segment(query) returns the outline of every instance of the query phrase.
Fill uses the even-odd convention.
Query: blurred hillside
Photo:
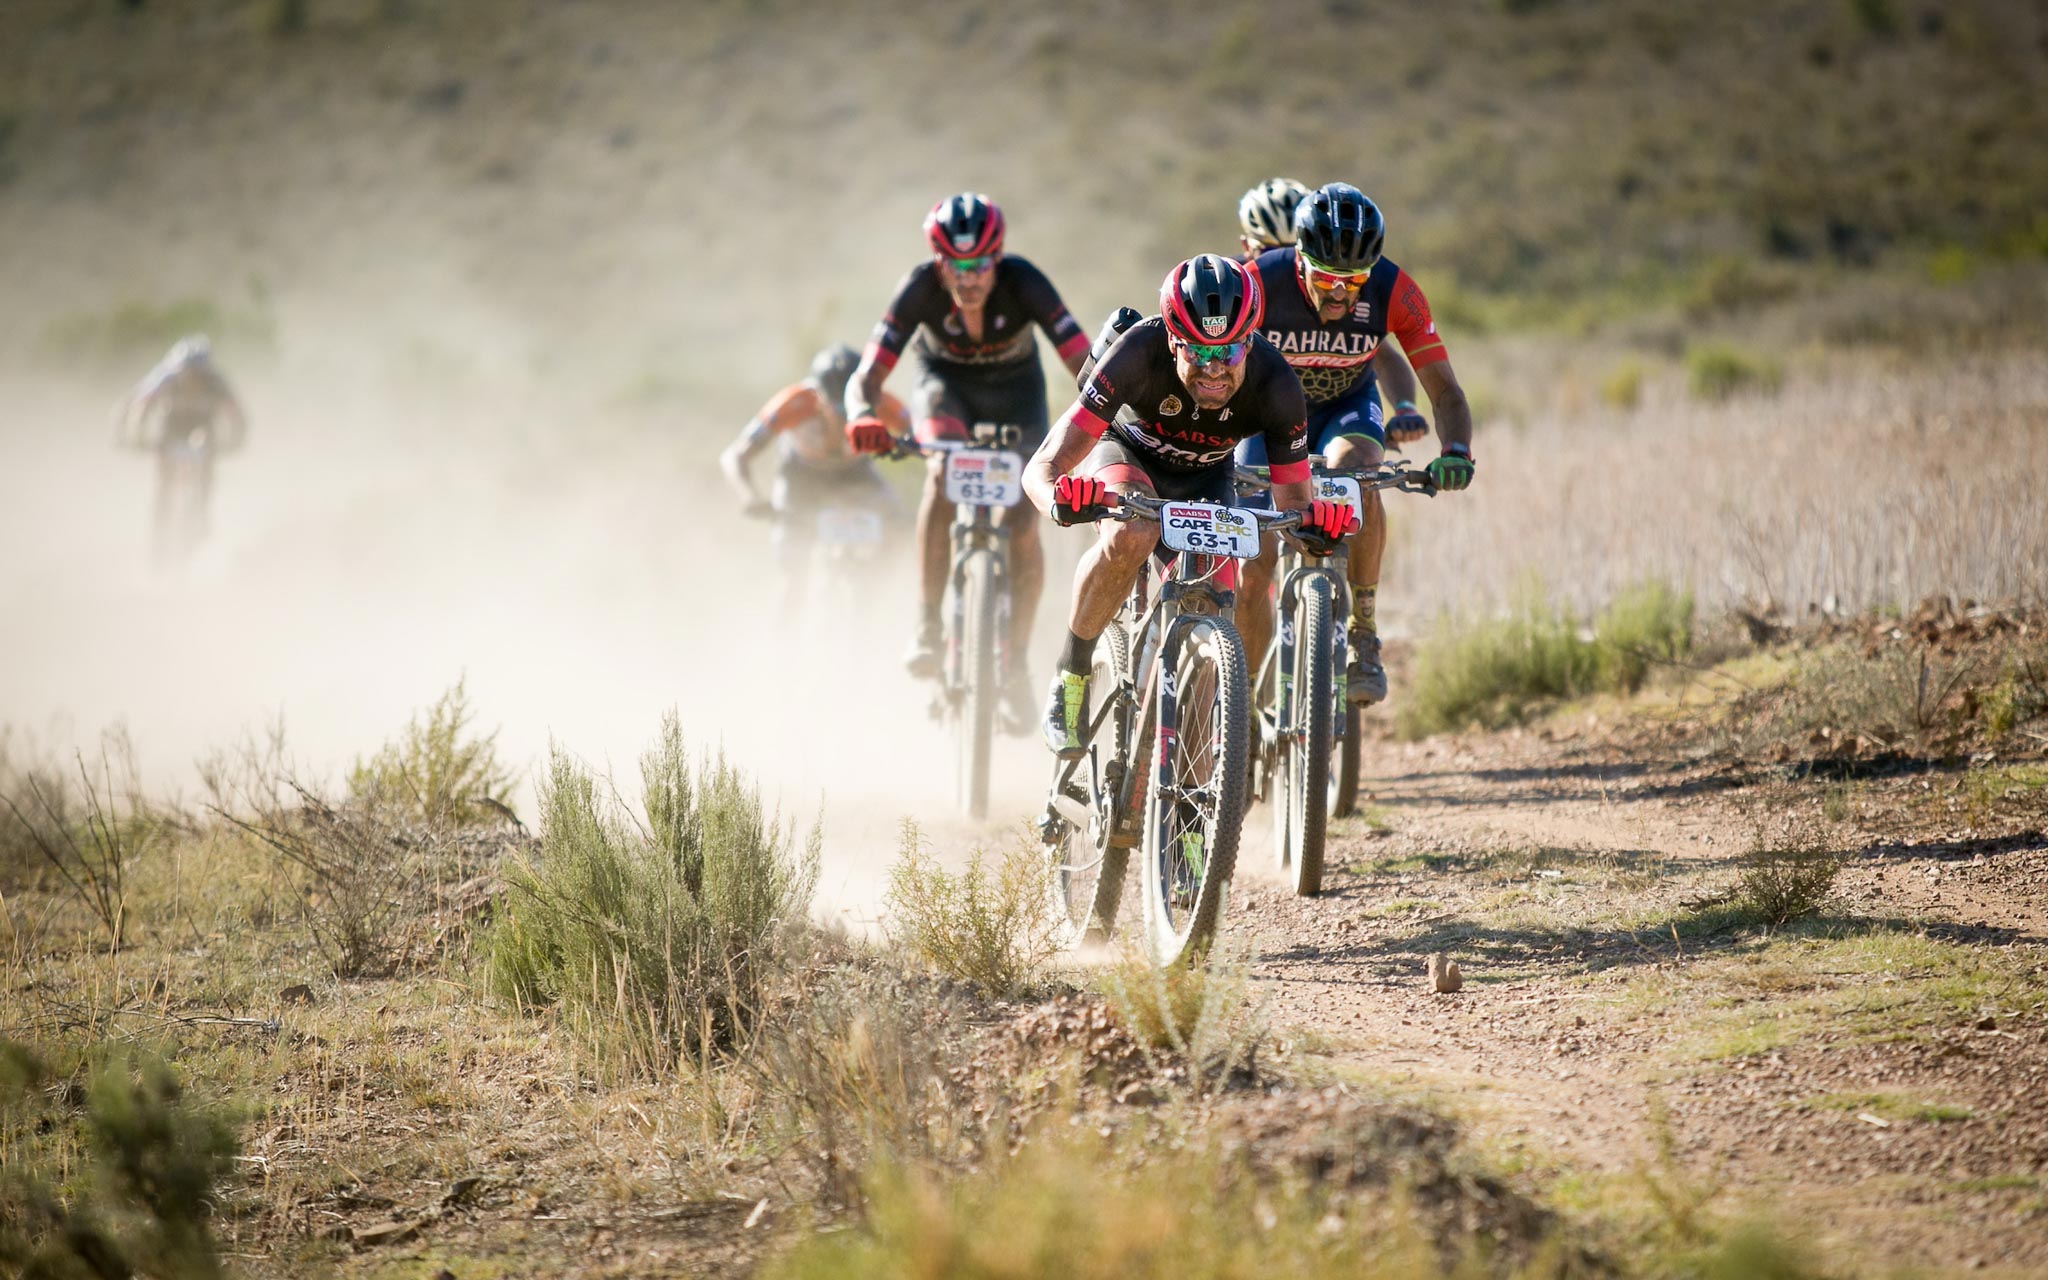
[[[2037,313],[2048,231],[2048,14],[2036,0],[1448,0],[1428,5],[1353,0],[1202,6],[1123,0],[997,6],[916,0],[881,12],[784,0],[663,5],[610,0],[11,0],[0,8],[0,339],[12,366],[127,368],[177,328],[209,324],[238,359],[388,397],[485,397],[557,420],[595,410],[736,421],[822,339],[858,339],[920,247],[916,223],[936,195],[967,186],[991,191],[1012,213],[1012,248],[1046,266],[1087,324],[1115,303],[1145,297],[1173,258],[1231,243],[1236,194],[1269,174],[1358,181],[1388,209],[1391,252],[1423,280],[1451,333],[1591,331],[1662,313],[1693,325],[1787,298],[1831,299],[1851,277],[1871,281],[1850,312],[1824,315],[1825,338],[1904,340],[1925,327],[1924,291],[1970,284],[1975,328]]]

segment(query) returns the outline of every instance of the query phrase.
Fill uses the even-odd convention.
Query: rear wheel
[[[1153,962],[1164,967],[1206,949],[1218,927],[1226,888],[1234,870],[1245,802],[1249,749],[1249,688],[1242,642],[1228,619],[1207,616],[1181,617],[1163,648],[1154,700],[1158,709],[1156,761],[1146,792],[1142,842],[1142,876],[1147,947]]]
[[[1054,805],[1061,819],[1059,840],[1050,845],[1054,904],[1067,924],[1068,945],[1106,940],[1114,928],[1128,862],[1128,847],[1112,842],[1117,775],[1128,766],[1135,710],[1126,699],[1108,715],[1090,741],[1090,754]],[[1111,623],[1098,642],[1091,672],[1088,715],[1091,722],[1132,677],[1128,635],[1120,624]],[[1092,774],[1094,793],[1079,780]]]
[[[992,741],[997,699],[996,654],[999,579],[995,554],[988,551],[971,552],[961,574],[963,632],[959,671],[962,684],[958,705],[959,801],[971,819],[986,817]]]
[[[1296,668],[1290,689],[1287,723],[1290,731],[1279,745],[1276,773],[1278,783],[1275,806],[1276,838],[1281,842],[1283,865],[1291,865],[1295,893],[1310,897],[1320,892],[1326,829],[1330,761],[1334,724],[1333,626],[1330,596],[1320,583],[1306,583],[1299,599],[1295,652]]]

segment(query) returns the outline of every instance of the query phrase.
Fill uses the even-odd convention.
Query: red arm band
[[[1100,439],[1106,430],[1109,423],[1083,406],[1078,405],[1069,413],[1068,418],[1072,425],[1093,439]]]
[[[899,359],[898,354],[875,342],[870,342],[863,354],[863,362],[882,369],[885,373],[893,370]]]
[[[1302,483],[1308,483],[1311,474],[1309,462],[1303,461],[1273,464],[1269,470],[1270,482],[1275,485]]]
[[[1057,352],[1063,360],[1071,359],[1078,354],[1083,354],[1089,349],[1090,343],[1088,337],[1082,333],[1078,333],[1057,345]]]

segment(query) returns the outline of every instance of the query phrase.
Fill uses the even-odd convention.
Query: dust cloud
[[[113,451],[106,415],[121,383],[95,394],[76,378],[10,374],[4,390],[13,411],[0,490],[0,596],[7,601],[0,719],[47,749],[89,743],[104,725],[126,724],[151,791],[190,791],[201,755],[279,720],[292,753],[316,775],[334,779],[460,678],[506,760],[537,772],[554,743],[614,775],[624,797],[636,796],[639,756],[672,706],[697,747],[726,752],[801,827],[821,816],[827,845],[822,908],[870,916],[904,816],[916,816],[948,856],[1009,837],[1044,784],[1043,751],[1030,739],[1000,743],[991,820],[978,828],[953,817],[954,749],[946,727],[928,716],[929,687],[900,673],[896,660],[913,616],[908,542],[892,547],[873,590],[855,593],[851,614],[785,616],[766,524],[741,519],[720,485],[713,457],[726,432],[704,427],[617,449],[504,448],[488,428],[424,416],[401,402],[318,385],[305,369],[236,376],[252,420],[252,447],[219,463],[210,540],[183,574],[153,571],[148,556],[153,459]],[[1043,623],[1056,628],[1066,574],[1056,568]],[[514,806],[533,821],[530,785]]]

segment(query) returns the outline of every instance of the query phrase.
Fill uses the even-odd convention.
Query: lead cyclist
[[[1279,353],[1256,331],[1263,303],[1257,274],[1220,255],[1203,255],[1177,265],[1161,284],[1160,314],[1128,325],[1089,370],[1079,398],[1061,417],[1025,468],[1023,487],[1034,504],[1062,526],[1097,520],[1110,512],[1110,492],[1135,492],[1149,497],[1234,503],[1232,448],[1243,438],[1262,439],[1272,458],[1273,498],[1280,510],[1301,510],[1303,543],[1326,551],[1356,525],[1348,506],[1312,500],[1305,454],[1305,408],[1299,383]],[[1158,545],[1161,527],[1152,520],[1106,522],[1077,567],[1067,635],[1048,693],[1042,724],[1047,746],[1061,759],[1082,754],[1088,680],[1095,646]]]

